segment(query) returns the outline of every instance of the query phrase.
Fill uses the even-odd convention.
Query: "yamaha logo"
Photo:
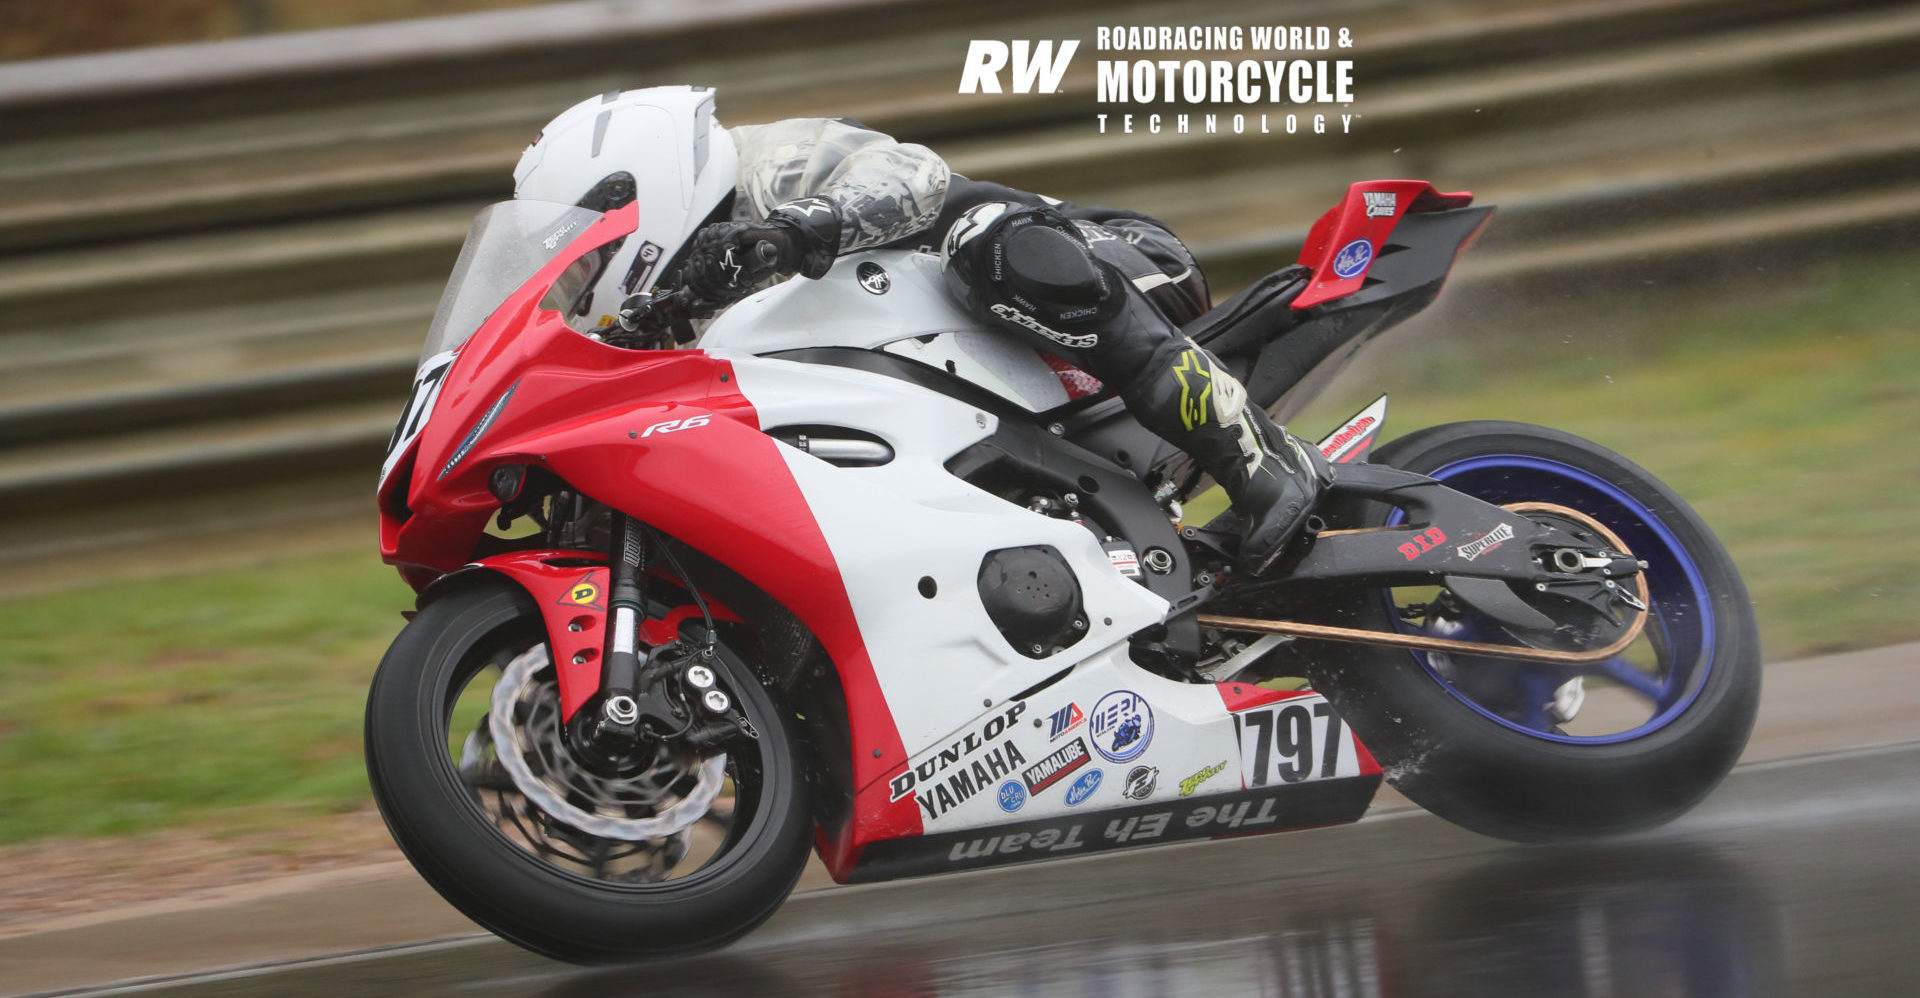
[[[884,295],[890,290],[891,281],[883,267],[869,260],[860,264],[856,272],[858,280],[863,289],[874,295]]]

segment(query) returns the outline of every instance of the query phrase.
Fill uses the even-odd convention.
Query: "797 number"
[[[1293,783],[1316,778],[1333,778],[1339,775],[1343,745],[1347,738],[1343,722],[1323,698],[1310,703],[1295,703],[1252,711],[1240,715],[1243,760],[1248,760],[1246,776],[1248,787],[1266,786],[1277,778],[1280,782]]]

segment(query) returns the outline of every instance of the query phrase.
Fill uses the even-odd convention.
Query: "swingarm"
[[[1359,499],[1378,502],[1401,512],[1398,525],[1324,530],[1311,534],[1255,588],[1271,591],[1333,584],[1375,587],[1438,585],[1523,638],[1547,643],[1575,614],[1583,625],[1597,615],[1619,636],[1602,648],[1578,651],[1452,640],[1421,635],[1219,615],[1199,614],[1201,626],[1567,664],[1603,660],[1631,643],[1645,624],[1647,590],[1640,574],[1644,566],[1606,526],[1572,509],[1546,503],[1490,504],[1452,489],[1428,477],[1382,465],[1338,465],[1328,489],[1328,506]],[[1204,532],[1183,532],[1183,536],[1205,542]]]

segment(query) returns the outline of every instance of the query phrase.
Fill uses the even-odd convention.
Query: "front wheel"
[[[1648,610],[1645,628],[1633,644],[1601,662],[1572,666],[1358,645],[1320,645],[1307,671],[1378,756],[1394,784],[1412,800],[1451,821],[1482,833],[1522,841],[1565,839],[1627,831],[1668,822],[1701,800],[1733,766],[1745,744],[1758,706],[1761,661],[1757,627],[1745,588],[1728,554],[1698,515],[1668,487],[1634,464],[1602,447],[1558,431],[1519,423],[1467,422],[1422,429],[1381,449],[1373,461],[1428,475],[1459,491],[1499,505],[1548,504],[1599,522],[1647,564]],[[1331,623],[1474,641],[1513,643],[1501,626],[1443,590],[1429,588],[1358,592],[1339,601]],[[1341,526],[1393,526],[1401,514],[1369,502],[1326,511]]]
[[[454,906],[489,930],[534,951],[575,962],[603,963],[718,947],[770,917],[791,889],[806,862],[811,825],[790,721],[738,659],[722,650],[714,665],[757,733],[698,750],[665,736],[631,759],[583,757],[562,729],[557,688],[537,608],[517,589],[506,585],[457,590],[426,606],[395,639],[374,678],[366,714],[366,760],[376,801],[398,844],[422,876]]]

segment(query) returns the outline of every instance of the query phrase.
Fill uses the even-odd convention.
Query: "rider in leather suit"
[[[1210,307],[1208,288],[1191,253],[1165,226],[1139,213],[1073,204],[954,174],[936,153],[843,119],[793,119],[730,129],[740,155],[731,221],[709,224],[695,234],[684,275],[693,292],[719,305],[734,302],[770,280],[797,275],[818,279],[844,253],[886,245],[941,247],[951,289],[980,319],[1017,334],[1117,389],[1127,408],[1146,428],[1185,451],[1225,489],[1246,524],[1240,560],[1256,574],[1267,569],[1302,525],[1327,476],[1325,460],[1248,402],[1244,388],[1213,356],[1183,335],[1180,327]]]

